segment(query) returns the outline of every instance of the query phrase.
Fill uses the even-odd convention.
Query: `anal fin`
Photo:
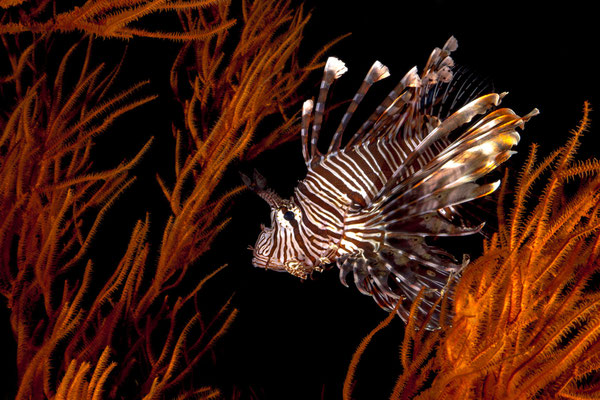
[[[398,315],[407,323],[411,307],[421,289],[425,288],[425,295],[419,307],[417,318],[419,322],[423,321],[442,294],[452,295],[454,282],[453,278],[455,270],[459,270],[459,266],[455,264],[457,268],[437,268],[433,266],[424,264],[406,254],[411,254],[410,249],[387,246],[381,251],[369,254],[359,253],[340,257],[337,262],[342,283],[347,287],[346,276],[352,273],[356,287],[361,293],[371,296],[380,307],[388,311],[393,310],[400,300],[397,310]],[[426,328],[431,330],[440,327],[441,306],[438,304],[433,311]]]

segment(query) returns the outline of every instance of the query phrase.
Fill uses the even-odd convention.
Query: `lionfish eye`
[[[291,221],[295,219],[295,215],[292,211],[288,211],[283,214],[283,218],[289,221]]]

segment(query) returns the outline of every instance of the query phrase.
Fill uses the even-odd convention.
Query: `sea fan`
[[[295,62],[307,18],[302,9],[292,10],[290,3],[261,0],[243,4],[241,35],[231,40],[228,29],[232,24],[229,1],[90,1],[63,12],[57,1],[0,1],[0,7],[7,8],[0,29],[10,72],[0,80],[2,101],[0,123],[0,291],[10,306],[12,330],[17,343],[18,399],[158,398],[178,395],[216,398],[221,390],[189,379],[201,360],[207,357],[238,314],[228,299],[207,318],[197,294],[222,267],[194,280],[192,286],[181,289],[189,270],[206,251],[227,221],[221,214],[222,208],[240,188],[218,196],[217,185],[232,160],[246,156],[261,120],[281,114],[282,127],[251,147],[253,155],[281,141],[281,131],[288,131],[287,140],[299,131],[287,111],[297,100],[293,94],[309,73],[319,66],[319,53],[304,67]],[[158,179],[171,209],[157,250],[150,249],[150,216],[137,222],[118,265],[95,266],[90,251],[102,222],[119,195],[134,184],[130,172],[151,146],[151,138],[132,159],[102,172],[94,164],[94,139],[108,131],[118,117],[155,99],[156,95],[141,95],[150,82],[140,82],[118,92],[121,64],[105,74],[103,64],[95,64],[94,47],[97,36],[135,39],[142,37],[197,41],[184,45],[171,70],[174,95],[183,107],[182,120],[173,121],[176,153],[174,182]],[[181,24],[181,32],[169,34],[132,27],[142,16],[171,10]],[[53,43],[71,40],[72,35],[58,36],[58,32],[81,31],[88,40],[87,49],[81,36],[60,55]],[[225,62],[223,45],[226,40],[232,55]],[[115,251],[113,242],[104,251]]]

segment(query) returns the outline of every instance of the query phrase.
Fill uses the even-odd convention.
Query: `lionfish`
[[[402,319],[407,322],[411,306],[421,289],[425,287],[425,295],[418,311],[418,318],[424,318],[430,310],[428,329],[439,327],[440,307],[432,308],[443,292],[452,293],[454,278],[468,261],[467,257],[460,263],[450,252],[426,242],[427,237],[472,235],[481,231],[485,222],[463,216],[464,204],[494,192],[501,182],[481,183],[475,182],[496,168],[516,152],[510,149],[521,140],[517,131],[537,110],[523,117],[517,115],[510,109],[497,107],[506,93],[480,95],[482,91],[464,89],[471,83],[469,79],[459,79],[451,54],[457,47],[457,40],[452,36],[442,48],[434,48],[421,75],[414,66],[342,147],[342,136],[355,110],[373,83],[389,76],[388,68],[377,61],[372,65],[334,133],[327,152],[323,155],[317,148],[329,88],[347,69],[342,60],[332,57],[327,59],[316,105],[311,99],[303,103],[301,130],[302,153],[308,170],[306,177],[299,183],[290,199],[284,199],[266,186],[265,178],[255,171],[253,180],[242,174],[243,181],[271,206],[271,227],[263,227],[253,250],[253,263],[256,267],[287,272],[304,280],[330,263],[338,265],[340,281],[347,287],[347,275],[352,272],[355,285],[361,293],[372,296],[379,306],[389,311],[395,308]]]

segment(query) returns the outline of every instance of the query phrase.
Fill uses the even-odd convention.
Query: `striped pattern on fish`
[[[517,131],[537,110],[519,118],[511,109],[498,107],[505,93],[483,93],[473,89],[464,100],[466,83],[456,78],[457,72],[450,54],[457,46],[456,39],[450,38],[443,47],[434,50],[420,76],[415,66],[405,75],[373,113],[342,147],[344,133],[353,114],[373,83],[389,76],[389,70],[378,61],[373,64],[333,135],[327,152],[323,154],[317,148],[325,110],[325,102],[331,84],[348,70],[344,63],[332,56],[327,61],[316,104],[309,99],[303,105],[301,133],[303,157],[308,171],[290,199],[283,199],[268,187],[264,178],[255,171],[253,178],[243,176],[245,183],[267,201],[271,208],[271,227],[264,227],[253,249],[253,264],[257,267],[288,272],[303,279],[331,264],[337,265],[342,283],[347,286],[347,276],[352,274],[355,285],[362,293],[373,297],[382,308],[390,311],[400,302],[398,313],[406,322],[411,305],[422,288],[427,289],[417,317],[424,318],[431,309],[428,328],[433,329],[439,325],[440,309],[432,307],[441,294],[453,291],[454,279],[466,262],[459,262],[449,252],[427,243],[426,237],[471,235],[480,231],[484,222],[474,224],[462,216],[461,207],[473,200],[490,194],[499,186],[499,182],[475,183],[514,154],[511,149],[521,139]]]

